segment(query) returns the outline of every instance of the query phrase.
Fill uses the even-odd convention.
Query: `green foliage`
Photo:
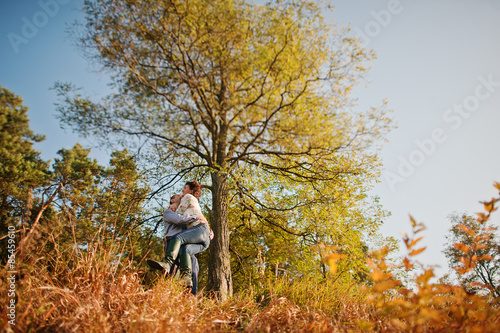
[[[354,176],[372,176],[377,166],[376,154],[368,149],[388,130],[390,121],[384,107],[357,114],[351,111],[350,91],[367,70],[365,63],[374,56],[359,46],[359,42],[343,33],[335,33],[323,20],[321,8],[309,1],[270,3],[266,5],[252,5],[242,1],[108,1],[86,2],[87,24],[86,35],[81,41],[83,46],[98,53],[93,59],[115,73],[118,90],[99,104],[83,96],[70,84],[55,84],[62,100],[58,107],[60,120],[83,135],[96,135],[113,145],[112,138],[130,142],[130,135],[148,144],[157,159],[178,169],[203,168],[207,171],[220,170],[226,172],[252,165],[270,174],[280,173],[294,180],[314,179],[334,181],[339,173]]]
[[[327,278],[328,269],[323,259],[332,249],[345,255],[336,273],[336,278],[348,284],[354,281],[362,280],[367,276],[368,268],[365,263],[366,253],[369,247],[390,243],[395,246],[394,242],[381,236],[377,231],[387,213],[376,202],[370,203],[362,186],[351,186],[341,189],[324,182],[306,182],[298,184],[289,180],[285,177],[271,176],[258,178],[251,175],[253,167],[248,167],[239,176],[234,188],[235,195],[230,202],[231,249],[233,254],[234,278],[236,285],[245,288],[249,281],[259,281],[264,276],[287,275],[288,279],[301,278]]]

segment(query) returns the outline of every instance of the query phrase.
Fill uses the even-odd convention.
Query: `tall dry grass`
[[[17,285],[18,296],[16,326],[10,326],[3,315],[1,324],[4,329],[10,327],[15,332],[160,332],[168,331],[177,332],[191,331],[196,332],[245,330],[250,332],[307,330],[308,331],[334,331],[338,323],[313,307],[301,306],[285,297],[270,293],[264,297],[258,298],[254,292],[238,295],[225,302],[221,302],[202,296],[194,297],[183,289],[176,281],[160,278],[151,282],[150,287],[141,283],[141,272],[135,272],[129,267],[118,270],[106,259],[106,254],[98,253],[98,249],[93,249],[81,256],[73,268],[54,277],[48,270],[23,268]],[[2,300],[7,299],[3,292],[7,287],[2,283]]]
[[[119,261],[116,256],[117,248],[103,248],[96,243],[83,250],[75,246],[61,245],[56,235],[49,233],[38,237],[39,244],[32,246],[25,255],[17,260],[19,278],[16,284],[17,301],[15,326],[9,324],[6,316],[1,316],[0,324],[4,331],[25,332],[181,332],[191,331],[196,332],[244,331],[249,332],[286,332],[299,331],[322,332],[343,331],[356,328],[356,318],[370,319],[370,309],[361,301],[362,295],[356,295],[352,290],[344,289],[328,280],[318,285],[314,280],[293,282],[282,279],[268,281],[262,286],[245,291],[224,302],[207,297],[202,292],[195,298],[173,280],[161,278],[146,269],[138,269],[127,261]],[[2,314],[6,312],[7,289],[5,271],[1,272],[0,289]]]
[[[433,269],[423,269],[416,274],[413,287],[408,286],[394,276],[386,260],[387,248],[370,253],[368,262],[372,268],[371,283],[361,286],[357,284],[342,285],[330,280],[296,279],[292,281],[282,277],[264,282],[223,302],[205,296],[202,291],[196,298],[187,292],[176,281],[160,278],[152,273],[116,256],[120,248],[104,248],[97,244],[91,244],[84,250],[63,242],[59,234],[48,232],[39,236],[36,243],[17,259],[18,279],[16,283],[17,300],[15,325],[10,325],[6,316],[7,293],[6,270],[2,270],[0,282],[0,326],[3,331],[26,332],[228,332],[236,331],[255,332],[347,332],[372,331],[405,332],[498,332],[500,325],[499,301],[487,294],[469,294],[460,286],[432,283]],[[415,271],[415,256],[424,250],[418,247],[424,227],[412,220],[413,234],[404,238],[409,253],[400,264],[402,269]],[[464,249],[463,266],[456,268],[459,273],[471,269],[482,260],[489,260],[488,256],[476,257]],[[486,211],[477,218],[486,221],[495,210],[500,197],[484,203]],[[482,248],[483,235],[475,235],[476,245]]]

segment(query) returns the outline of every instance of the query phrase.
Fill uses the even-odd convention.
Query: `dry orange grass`
[[[243,292],[224,302],[201,295],[195,298],[174,281],[155,277],[149,272],[138,270],[129,263],[120,263],[115,256],[116,250],[92,246],[86,251],[75,251],[77,247],[59,246],[56,235],[49,233],[17,260],[18,279],[16,283],[16,325],[10,325],[6,316],[8,304],[6,270],[0,271],[0,328],[7,332],[231,332],[348,332],[371,331],[396,332],[498,332],[500,325],[500,309],[498,300],[486,295],[467,293],[462,287],[431,283],[432,269],[424,270],[416,275],[414,288],[409,288],[394,277],[385,258],[387,250],[374,251],[367,260],[372,268],[373,285],[366,287],[337,285],[331,281],[317,283],[307,280],[291,282],[280,279],[269,281],[264,286]],[[413,257],[424,250],[417,246],[422,237],[417,237],[424,227],[412,220],[414,235],[404,239],[409,252],[400,265],[410,271],[415,265]],[[469,270],[489,257],[475,257],[464,251],[463,267],[457,267],[458,272]],[[479,215],[480,221],[486,221],[495,210],[500,197],[484,203],[487,212]],[[485,237],[476,235],[477,245],[481,244]]]
[[[382,257],[373,259],[375,286],[366,292],[370,305],[361,294],[357,294],[328,283],[315,285],[308,281],[290,283],[280,280],[272,281],[260,291],[250,290],[223,302],[200,295],[195,297],[185,291],[174,280],[158,279],[146,286],[143,281],[144,272],[137,272],[130,266],[118,268],[112,264],[108,253],[99,253],[99,248],[74,257],[72,263],[66,266],[61,263],[50,270],[40,265],[44,260],[35,261],[22,267],[17,285],[18,296],[16,326],[10,326],[3,315],[0,324],[4,331],[11,329],[15,332],[227,332],[235,331],[256,332],[298,332],[397,331],[451,331],[494,332],[500,323],[498,308],[483,296],[466,294],[458,287],[432,285],[428,282],[429,272],[419,276],[419,290],[411,291],[399,287],[400,283],[394,283],[388,273],[383,272]],[[1,285],[2,313],[6,313],[6,280],[3,272]]]
[[[46,274],[39,274],[35,271],[25,272],[23,278],[18,281],[18,297],[16,325],[11,327],[3,317],[1,325],[5,329],[10,326],[15,332],[162,332],[206,332],[237,331],[258,332],[284,332],[301,331],[318,332],[335,331],[334,321],[317,311],[309,311],[283,297],[271,296],[265,301],[266,305],[255,302],[251,296],[237,296],[225,302],[221,302],[202,296],[195,297],[183,290],[174,280],[159,279],[150,290],[142,285],[137,273],[125,273],[114,276],[111,269],[105,269],[104,262],[82,261],[86,263],[72,273],[72,279],[63,284]],[[6,295],[2,294],[2,299],[6,299]],[[5,290],[4,283],[1,290]]]
[[[345,331],[356,326],[353,308],[367,308],[352,301],[343,303],[335,296],[339,304],[331,308],[327,303],[333,296],[324,294],[329,290],[316,288],[317,295],[308,294],[309,283],[295,287],[287,283],[275,281],[266,288],[265,297],[252,290],[223,302],[200,295],[195,297],[185,291],[176,281],[160,278],[154,281],[148,286],[141,283],[144,272],[135,272],[131,266],[117,268],[112,262],[110,253],[94,248],[83,254],[76,255],[65,263],[60,263],[50,270],[42,265],[48,261],[28,256],[24,259],[26,263],[20,270],[20,278],[17,282],[17,292],[18,296],[16,326],[9,325],[6,317],[2,316],[0,324],[3,329],[18,332],[222,332],[236,331],[255,332],[322,332]],[[6,296],[5,276],[2,276],[1,289],[3,314]]]

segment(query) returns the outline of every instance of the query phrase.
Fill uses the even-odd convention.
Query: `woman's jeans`
[[[192,269],[192,280],[193,286],[191,290],[191,294],[195,295],[197,294],[198,286],[198,282],[199,266],[198,261],[195,255],[191,255]],[[179,258],[177,258],[174,263],[169,273],[173,276],[177,272],[179,265],[180,267],[180,262]],[[165,246],[165,251],[168,247],[170,240],[167,242]]]
[[[183,254],[185,253],[193,255],[201,252],[207,249],[210,243],[209,233],[209,229],[206,224],[200,223],[200,224],[173,235],[171,239],[178,239],[181,243],[181,247],[178,254]]]

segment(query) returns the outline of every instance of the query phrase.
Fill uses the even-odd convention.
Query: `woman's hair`
[[[191,181],[186,182],[186,183],[193,192],[192,195],[198,199],[199,199],[201,195],[201,192],[202,186],[195,180]]]

